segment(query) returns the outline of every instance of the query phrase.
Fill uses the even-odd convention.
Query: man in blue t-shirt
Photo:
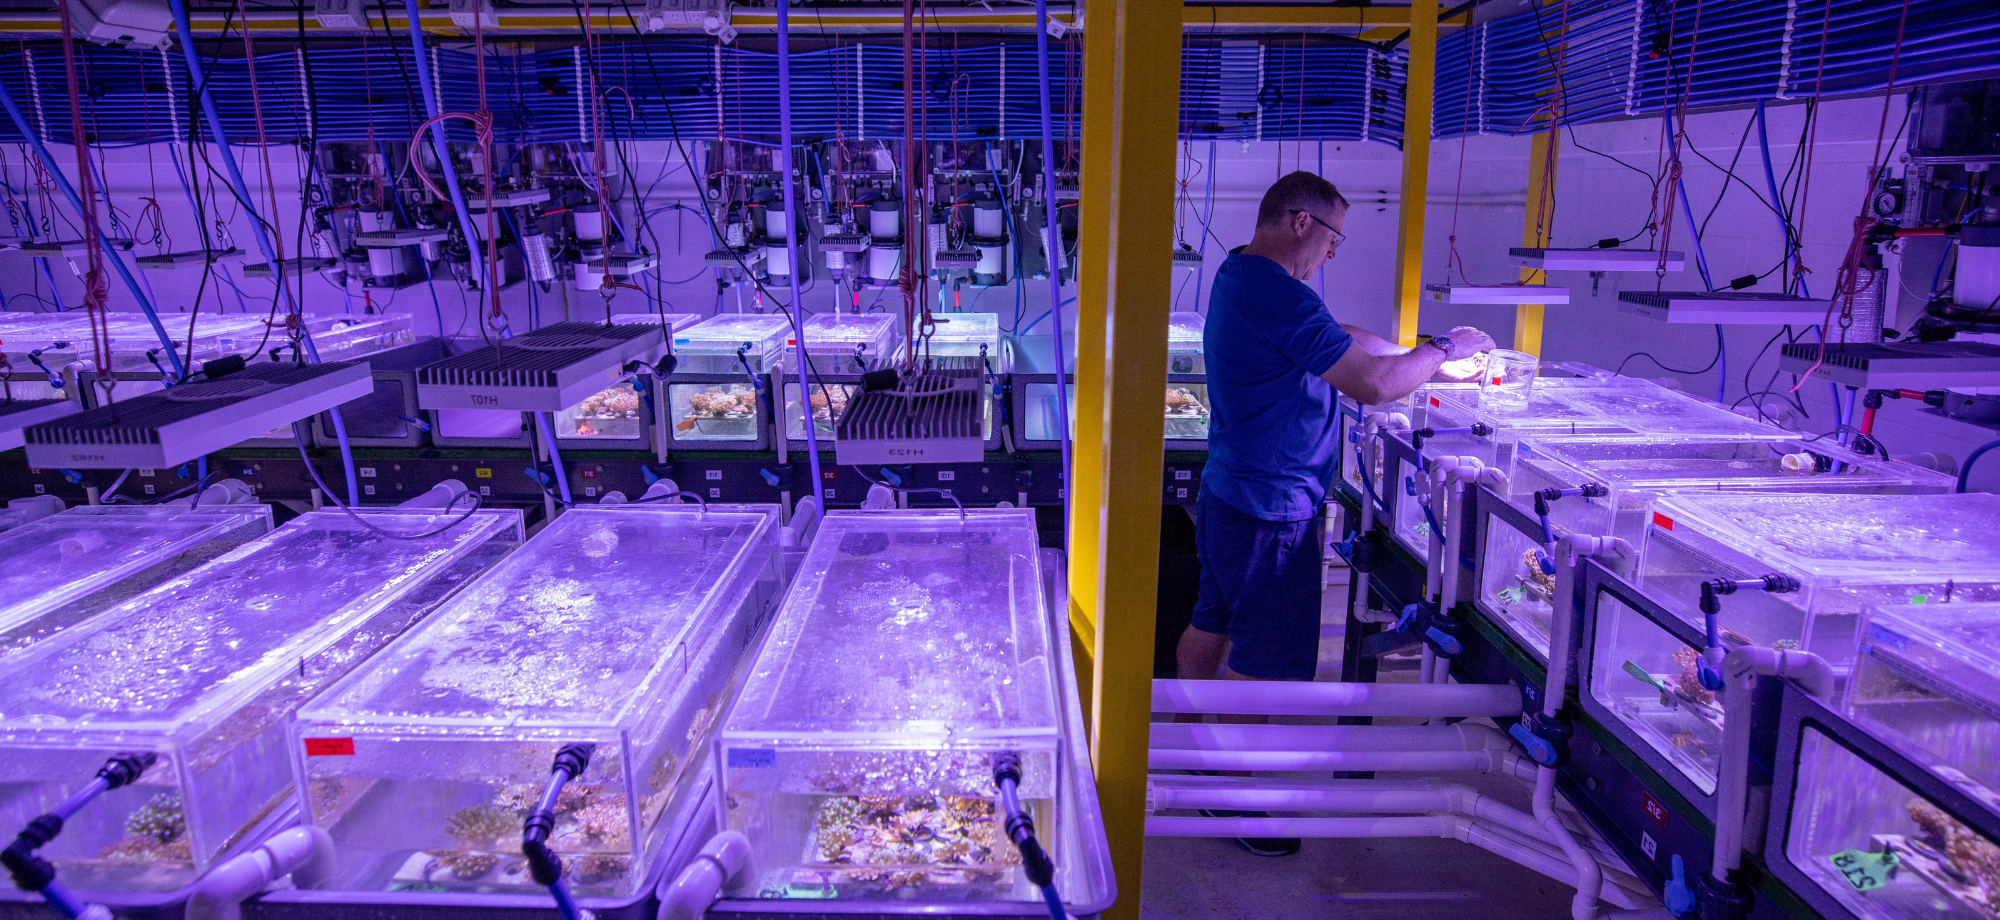
[[[1301,170],[1279,179],[1261,199],[1253,241],[1225,261],[1215,277],[1203,336],[1210,403],[1209,451],[1196,510],[1200,587],[1192,623],[1177,647],[1178,676],[1191,679],[1312,680],[1317,666],[1323,543],[1321,510],[1338,448],[1335,390],[1368,405],[1398,400],[1438,374],[1443,364],[1493,348],[1494,340],[1479,330],[1462,326],[1410,350],[1334,320],[1317,294],[1302,282],[1336,254],[1349,204],[1327,180]],[[1285,855],[1298,849],[1297,840],[1245,840],[1244,846],[1263,855]]]

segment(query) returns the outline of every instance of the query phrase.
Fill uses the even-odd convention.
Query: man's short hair
[[[1337,213],[1349,207],[1349,203],[1331,182],[1315,174],[1304,171],[1296,171],[1280,178],[1267,191],[1261,200],[1256,223],[1261,226],[1284,222],[1295,209],[1312,211],[1316,215],[1328,212]]]

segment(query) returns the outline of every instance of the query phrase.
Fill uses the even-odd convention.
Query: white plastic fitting
[[[866,498],[861,506],[861,510],[870,511],[892,510],[897,507],[896,494],[889,486],[877,482],[869,488]]]
[[[1711,864],[1712,877],[1726,883],[1743,856],[1744,826],[1747,817],[1753,697],[1758,678],[1768,676],[1791,679],[1809,694],[1824,699],[1831,697],[1836,679],[1827,661],[1809,652],[1744,645],[1728,653],[1721,667],[1725,683],[1721,697],[1724,713],[1722,746],[1719,760],[1716,799],[1717,809],[1714,855]]]
[[[673,479],[662,478],[655,481],[641,496],[641,500],[660,500],[681,490]]]
[[[313,888],[324,878],[332,852],[332,839],[323,829],[309,824],[282,831],[254,849],[215,867],[201,879],[186,906],[186,920],[239,920],[242,901],[262,890],[272,882],[289,874],[301,888]]]
[[[725,887],[749,865],[751,854],[750,841],[738,831],[722,831],[714,836],[677,875],[662,882],[657,892],[660,904],[656,920],[700,920]]]
[[[1266,682],[1154,679],[1151,709],[1157,713],[1204,713],[1290,715],[1343,715],[1389,717],[1505,717],[1519,714],[1520,692],[1511,686],[1476,684],[1433,686],[1398,684],[1332,682]]]
[[[791,519],[782,533],[782,541],[785,546],[808,546],[816,532],[821,516],[821,500],[815,496],[801,497],[795,505]]]
[[[600,497],[598,501],[598,505],[621,505],[629,502],[626,495],[621,490],[612,490]]]
[[[398,507],[413,508],[446,509],[452,507],[469,489],[463,482],[456,479],[448,479],[440,482],[425,492],[401,503]]]

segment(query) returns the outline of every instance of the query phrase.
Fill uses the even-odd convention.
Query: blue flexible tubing
[[[1767,190],[1771,196],[1774,216],[1779,220],[1784,240],[1787,269],[1796,263],[1797,248],[1794,244],[1793,226],[1779,209],[1781,195],[1770,156],[1764,103],[1761,99],[1757,104],[1757,123],[1760,155],[1766,180]],[[1837,424],[1842,424],[1838,388],[1832,381],[1828,381],[1830,395]],[[1806,279],[1800,275],[1796,280],[1798,296],[1810,297]]]
[[[1070,527],[1070,498],[1075,492],[1072,481],[1071,432],[1065,379],[1069,369],[1066,365],[1062,319],[1062,278],[1058,269],[1061,235],[1055,191],[1053,159],[1055,155],[1049,55],[1048,0],[1036,0],[1036,35],[1039,115],[1042,146],[1041,167],[1044,190],[1044,214],[1047,237],[1044,245],[1049,249],[1049,279],[1056,392],[1055,396],[1062,467],[1061,472],[1065,511],[1062,523],[1065,549]]]
[[[445,177],[447,190],[469,251],[477,248],[481,239],[471,219],[451,157],[445,129],[442,124],[432,126],[431,139]],[[407,29],[415,57],[413,65],[428,120],[437,118],[441,113],[432,82],[428,56],[419,19],[417,0],[405,0]]]
[[[559,448],[550,419],[552,414],[547,412],[534,412],[533,414],[537,428],[544,441],[550,457],[561,498],[566,505],[572,504],[572,497],[564,466],[560,457]]]
[[[1981,445],[1973,450],[1961,466],[1957,477],[1956,492],[1963,493],[1967,491],[1971,472],[1978,460],[1988,452],[2000,446],[2000,440],[1994,440]]]
[[[274,244],[251,204],[253,200],[238,164],[233,148],[213,100],[191,30],[189,18],[184,0],[170,0],[171,9],[191,80],[198,91],[198,99],[213,142],[225,168],[225,174],[249,216],[253,234],[272,273],[274,284],[294,315],[302,314],[302,304],[289,285]],[[340,408],[336,406],[328,410],[340,449],[350,507],[358,507],[360,490],[353,457]],[[311,363],[320,363],[320,358],[309,331],[300,326],[301,342]],[[178,376],[187,377],[183,368]]]
[[[98,243],[128,290],[135,299],[159,338],[177,377],[186,378],[187,370],[169,335],[130,269],[111,245],[109,238],[99,229]],[[61,191],[79,215],[84,212],[84,204],[75,189],[30,124],[10,92],[0,85],[0,103]]]
[[[1052,884],[1040,886],[1044,901],[1048,909],[1051,920],[1066,920],[1066,912],[1055,888]]]
[[[788,24],[789,0],[778,0],[776,9],[780,123],[780,155],[782,175],[787,178],[783,183],[783,199],[786,210],[786,246],[793,279],[792,312],[797,344],[797,374],[803,423],[807,441],[811,495],[820,496],[823,482],[815,422],[811,416],[810,400],[805,396],[811,392],[808,376],[807,343],[804,333],[804,310],[801,302],[805,267],[800,263],[798,241],[804,228],[798,218],[801,213],[797,206],[795,183],[789,179],[793,174],[793,131],[789,29]],[[811,505],[815,519],[819,516],[819,501]]]

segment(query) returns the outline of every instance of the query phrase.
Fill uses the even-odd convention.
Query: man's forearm
[[[1448,357],[1442,349],[1429,347],[1419,347],[1380,358],[1384,372],[1378,383],[1392,399],[1399,399],[1432,380],[1433,376]]]
[[[1379,357],[1393,356],[1408,353],[1410,349],[1382,338],[1365,329],[1342,323],[1342,328],[1353,338],[1353,347],[1361,348],[1364,353]]]

